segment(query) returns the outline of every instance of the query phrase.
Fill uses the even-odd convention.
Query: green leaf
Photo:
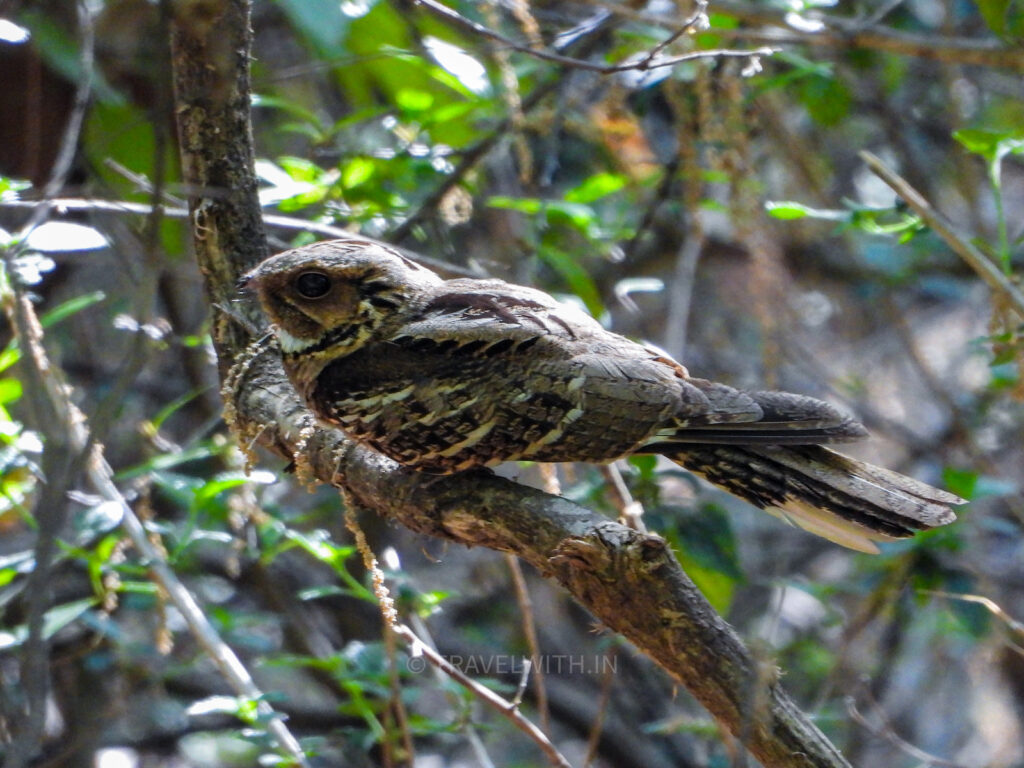
[[[961,129],[953,133],[953,137],[970,152],[981,155],[990,163],[998,162],[1008,154],[1024,154],[1024,134],[1019,129],[1008,131],[995,131],[984,129]]]
[[[579,186],[568,191],[564,196],[565,202],[578,203],[589,203],[618,191],[626,185],[627,181],[626,177],[620,174],[606,173],[600,173],[591,176],[583,181]]]
[[[376,169],[375,163],[372,159],[363,157],[356,157],[348,161],[343,167],[341,173],[341,181],[343,189],[351,189],[360,185],[372,178]]]
[[[586,269],[572,256],[556,248],[548,246],[539,249],[538,256],[557,272],[566,282],[570,290],[583,301],[588,310],[593,316],[598,317],[602,314],[604,308],[599,289]]]
[[[430,92],[417,89],[403,88],[397,91],[395,95],[396,104],[403,110],[412,113],[420,113],[429,109],[434,103],[434,96]]]
[[[23,390],[21,382],[13,378],[0,379],[0,404],[5,405],[18,400],[22,396]]]
[[[942,474],[944,484],[951,492],[965,499],[972,500],[978,480],[978,473],[971,470],[961,470],[951,467],[946,467]]]
[[[43,314],[40,320],[42,327],[48,328],[89,307],[105,300],[106,296],[103,291],[98,290],[68,300]]]
[[[487,201],[487,206],[501,209],[517,211],[526,214],[534,215],[543,210],[544,205],[544,201],[534,198],[514,198],[506,196],[492,196]]]
[[[835,126],[848,115],[852,101],[852,96],[846,85],[840,80],[835,77],[828,77],[815,74],[803,80],[801,84],[800,99],[813,119],[822,126]]]
[[[241,472],[230,472],[220,473],[214,478],[206,482],[195,491],[196,504],[201,505],[224,492],[250,483],[263,484],[270,484],[276,481],[276,477],[273,473],[265,471],[255,471],[248,474]]]
[[[850,220],[850,212],[844,210],[816,209],[794,201],[767,201],[764,206],[769,216],[782,220],[792,220],[804,218],[812,218],[822,220],[844,222]]]
[[[743,578],[730,520],[723,509],[716,504],[703,504],[696,510],[669,506],[666,510],[675,513],[677,525],[665,533],[677,554],[680,564],[709,601],[720,612],[725,613],[730,605],[737,585]]]
[[[999,37],[1011,41],[1024,32],[1024,10],[1021,5],[1013,0],[976,0],[979,11],[986,24],[993,33]]]

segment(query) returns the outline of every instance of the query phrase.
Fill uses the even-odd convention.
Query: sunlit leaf
[[[351,189],[368,181],[373,177],[376,167],[375,163],[372,159],[363,157],[356,157],[346,162],[343,167],[341,173],[341,178],[342,186],[346,189]]]
[[[6,405],[19,399],[22,395],[23,390],[21,382],[17,379],[9,378],[0,379],[0,404]]]
[[[568,191],[565,195],[566,202],[589,203],[620,190],[627,184],[627,178],[621,174],[605,173],[599,173],[589,177],[578,186]]]
[[[395,98],[397,105],[406,112],[417,113],[428,110],[434,104],[434,97],[430,92],[416,89],[404,88],[397,91]]]
[[[793,220],[803,218],[811,218],[829,221],[849,221],[851,212],[842,210],[816,209],[794,201],[769,201],[765,203],[766,212],[773,218],[784,220]]]

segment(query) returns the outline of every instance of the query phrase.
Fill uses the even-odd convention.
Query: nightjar
[[[827,403],[798,394],[739,390],[694,376],[666,354],[606,330],[592,318],[542,292],[492,279],[444,279],[395,251],[374,242],[356,239],[315,243],[270,257],[242,278],[241,286],[257,293],[280,345],[285,370],[302,399],[319,419],[402,464],[430,473],[444,474],[516,460],[551,462],[606,462],[637,453],[660,454],[743,499],[825,538],[861,551],[876,552],[875,541],[903,538],[956,519],[948,505],[963,503],[958,497],[897,473],[844,456],[823,446],[864,438],[865,428]]]

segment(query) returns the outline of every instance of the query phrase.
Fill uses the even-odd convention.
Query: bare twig
[[[629,71],[646,71],[672,66],[689,61],[718,58],[755,58],[774,54],[778,49],[769,46],[751,50],[716,49],[695,51],[675,56],[664,57],[651,53],[641,58],[610,64],[602,64],[559,54],[519,43],[485,26],[463,16],[454,10],[432,0],[416,0],[416,4],[424,7],[432,13],[466,32],[486,38],[517,51],[566,67],[590,71],[605,75]],[[678,31],[672,39],[686,30]]]
[[[943,768],[967,768],[962,764],[933,755],[908,742],[896,733],[890,724],[886,721],[879,705],[869,698],[869,702],[878,714],[881,721],[880,725],[876,725],[870,722],[857,706],[855,696],[846,696],[846,709],[852,719],[874,735],[887,741],[906,754],[914,759],[922,762],[926,765],[939,766]]]
[[[640,63],[638,69],[643,70],[648,68],[659,54],[683,35],[689,32],[698,31],[708,26],[707,12],[708,0],[697,0],[695,4],[695,10],[672,34],[654,46]]]
[[[600,697],[595,718],[588,736],[586,756],[583,763],[584,768],[588,768],[596,757],[610,701],[612,686],[614,679],[614,665],[606,665],[602,679]],[[613,647],[610,653],[613,657],[618,653],[618,649]]]
[[[904,179],[888,167],[877,156],[862,150],[859,155],[872,171],[900,196],[930,228],[934,230],[994,291],[1008,301],[1020,315],[1024,317],[1024,294],[999,268],[996,264],[971,243],[968,237],[958,232],[953,224],[939,212],[914,188]]]
[[[981,595],[954,593],[938,590],[922,590],[924,594],[929,594],[939,597],[980,605],[1003,622],[1018,640],[1012,644],[1018,652],[1024,652],[1024,623],[1016,619],[1004,610],[1000,605],[990,598]]]
[[[552,765],[570,768],[568,761],[563,757],[539,728],[520,713],[517,700],[510,702],[474,680],[453,665],[430,646],[419,639],[412,629],[398,621],[398,615],[386,584],[384,575],[352,511],[356,503],[352,495],[345,491],[344,495],[346,500],[346,526],[353,535],[365,567],[371,575],[373,589],[385,623],[385,629],[408,642],[413,657],[421,656],[471,692],[479,699],[499,712],[534,741],[547,757]]]
[[[532,659],[540,660],[540,648],[537,634],[532,602],[522,569],[518,559],[514,554],[507,553],[505,557],[511,574],[521,617],[524,633],[530,653]],[[550,717],[548,699],[543,664],[538,663],[534,673],[536,702],[539,713],[542,730],[546,733],[550,733]]]
[[[57,198],[49,201],[53,211],[80,211],[150,216],[155,207],[150,204],[89,198]],[[352,238],[367,239],[346,229],[313,221],[275,214],[265,214],[262,219],[266,225],[293,231],[303,231],[338,239]],[[403,251],[410,257],[444,274],[456,276],[481,276],[479,272],[445,261],[409,251]],[[0,209],[36,208],[39,203],[17,200],[0,200]],[[165,207],[160,210],[163,216],[178,219],[189,219],[189,210],[178,207]]]
[[[401,701],[399,685],[395,642],[396,634],[394,630],[398,620],[398,614],[388,588],[385,583],[385,577],[358,521],[356,514],[359,505],[347,491],[339,489],[345,502],[345,513],[344,518],[346,527],[352,534],[362,558],[365,569],[371,574],[373,591],[381,613],[385,643],[388,652],[393,699],[406,754],[403,759],[409,766],[414,763],[415,755],[407,713]],[[390,744],[385,736],[383,747],[386,753],[390,751]]]
[[[613,463],[601,465],[600,469],[611,491],[612,498],[622,521],[629,527],[641,533],[647,533],[643,520],[644,510],[642,504],[634,500],[617,466]]]
[[[773,46],[790,45],[809,45],[833,50],[856,49],[869,49],[939,61],[1020,71],[1024,70],[1024,49],[1007,45],[996,39],[947,37],[930,33],[914,33],[886,28],[865,28],[862,20],[850,19],[817,13],[813,19],[821,23],[822,29],[810,31],[798,30],[786,22],[787,11],[764,4],[749,3],[738,0],[715,0],[714,12],[754,25],[765,25],[777,28],[766,30],[751,26],[734,29],[715,29],[715,34],[724,38],[766,43]],[[675,28],[675,22],[673,18],[640,11],[610,0],[590,0],[591,5],[605,9],[619,17],[667,28]]]
[[[530,737],[543,751],[552,765],[570,768],[568,761],[562,756],[538,727],[521,714],[516,706],[468,676],[427,645],[421,642],[408,626],[400,624],[395,627],[395,632],[409,643],[413,655],[422,655],[427,661],[473,693],[480,700],[507,718],[518,728]]]

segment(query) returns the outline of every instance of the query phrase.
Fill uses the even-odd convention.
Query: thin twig
[[[981,595],[954,593],[938,590],[922,590],[923,593],[958,601],[979,604],[992,614],[1001,620],[1022,642],[1013,644],[1016,650],[1021,651],[1024,643],[1024,623],[1016,619],[1004,610],[1000,605],[990,598]]]
[[[647,56],[632,61],[628,60],[612,64],[603,64],[567,56],[522,44],[463,16],[454,10],[432,0],[415,0],[416,4],[424,7],[435,15],[467,32],[492,40],[517,51],[563,66],[590,71],[605,75],[629,71],[645,71],[672,66],[689,61],[711,58],[748,58],[772,55],[779,49],[764,47],[752,50],[715,49],[697,51],[670,57]]]
[[[707,27],[708,21],[706,13],[709,0],[697,0],[694,12],[671,34],[652,48],[641,62],[638,68],[642,71],[648,68],[659,54],[684,34]]]
[[[587,741],[587,752],[583,764],[583,768],[589,768],[597,755],[600,743],[600,738],[602,733],[610,699],[615,673],[615,665],[606,665],[602,679],[600,696],[595,717]],[[613,659],[618,652],[617,647],[613,647],[610,653]]]
[[[872,724],[858,708],[854,696],[846,696],[846,709],[851,718],[872,734],[887,741],[911,757],[928,765],[941,766],[945,768],[966,768],[962,764],[933,755],[908,742],[896,733],[888,722],[884,718],[879,705],[869,698],[869,702],[878,713],[883,722],[877,726]]]
[[[540,660],[540,648],[537,634],[532,602],[519,560],[514,554],[506,553],[506,562],[511,573],[524,633],[530,653],[531,659]],[[539,712],[541,728],[545,733],[550,733],[550,713],[543,664],[538,663],[534,672],[536,704]]]
[[[925,59],[1019,71],[1024,70],[1024,50],[1006,44],[994,38],[947,37],[930,33],[915,33],[881,27],[867,29],[862,26],[864,21],[817,13],[813,20],[821,23],[821,28],[811,31],[798,30],[786,22],[788,12],[762,3],[750,3],[737,0],[715,0],[714,13],[747,22],[748,26],[732,29],[715,28],[715,34],[726,39],[741,39],[753,42],[764,42],[774,46],[787,45],[809,45],[839,51],[859,48],[884,51],[899,55],[920,57]],[[589,4],[609,11],[617,17],[666,28],[675,28],[675,22],[671,17],[636,10],[626,5],[608,0],[589,0]]]
[[[398,620],[398,613],[385,581],[385,576],[374,553],[370,547],[356,516],[356,511],[359,507],[354,498],[345,489],[340,489],[345,509],[344,517],[346,528],[352,533],[358,550],[362,557],[365,569],[371,574],[372,587],[382,617],[384,637],[390,663],[390,671],[394,707],[403,740],[403,746],[406,751],[406,763],[411,766],[416,758],[407,713],[399,695],[397,659],[395,644],[396,633],[394,629]],[[383,746],[386,753],[390,748],[386,738]]]
[[[617,466],[613,463],[601,465],[600,469],[612,493],[612,498],[624,524],[637,531],[643,533],[647,532],[643,519],[644,510],[642,504],[634,500]]]
[[[419,640],[409,627],[403,624],[395,626],[395,633],[405,639],[410,645],[413,655],[421,655],[431,664],[444,672],[475,695],[479,699],[506,717],[518,728],[531,738],[543,751],[552,765],[564,768],[570,768],[569,762],[562,756],[539,728],[529,720],[511,703],[481,684],[469,677],[430,647]]]
[[[523,668],[517,688],[512,700],[511,705],[517,708],[521,705],[523,697],[529,682],[530,674],[533,664],[530,659],[525,659],[523,663]]]
[[[1020,315],[1024,316],[1024,293],[984,254],[963,235],[914,188],[904,179],[888,167],[877,156],[862,150],[859,155],[872,171],[900,196],[929,227],[935,231],[994,291],[1006,299]]]
[[[422,656],[434,666],[462,685],[482,701],[501,713],[535,742],[548,758],[552,765],[564,768],[570,768],[568,761],[563,757],[539,728],[521,714],[516,703],[508,701],[466,675],[418,637],[407,625],[399,623],[398,616],[377,559],[367,542],[365,535],[351,511],[355,502],[347,491],[342,494],[346,497],[346,525],[355,538],[356,546],[362,557],[364,566],[371,574],[373,591],[378,601],[387,630],[409,642],[412,657]]]
[[[49,201],[54,211],[85,211],[150,216],[155,208],[150,204],[89,198],[57,198]],[[266,225],[293,231],[302,231],[339,239],[352,238],[368,239],[346,229],[313,221],[275,214],[265,214],[262,218]],[[402,250],[413,259],[445,274],[474,277],[480,277],[481,273],[455,264],[402,249],[397,246],[389,246]],[[39,203],[21,200],[0,200],[0,208],[23,209],[35,209]],[[164,216],[176,219],[188,219],[190,215],[188,209],[177,207],[163,207],[160,212]]]

